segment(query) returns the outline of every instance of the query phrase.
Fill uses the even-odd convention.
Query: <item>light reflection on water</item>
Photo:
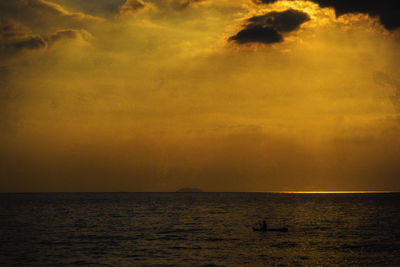
[[[269,193],[279,193],[298,194],[374,194],[393,193],[400,193],[400,192],[392,191],[361,191],[357,190],[359,191],[278,191],[266,192]]]
[[[400,265],[400,194],[321,194],[235,193],[76,193],[72,194],[50,193],[46,194],[0,194],[0,260],[7,265],[14,263],[18,265],[42,265],[73,264],[157,266],[167,265],[254,266],[285,264],[289,265],[344,264],[369,265]],[[288,227],[290,232],[253,232],[252,227],[265,218],[269,227]]]

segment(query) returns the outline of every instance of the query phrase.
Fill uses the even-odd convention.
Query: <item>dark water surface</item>
[[[282,194],[260,193],[45,193],[39,194],[0,194],[0,265],[33,265],[42,266],[67,265],[154,266],[251,266],[290,265],[383,265],[400,266],[400,194],[393,193],[379,194]],[[268,227],[288,227],[290,232],[254,232],[251,228],[264,219],[268,221]]]

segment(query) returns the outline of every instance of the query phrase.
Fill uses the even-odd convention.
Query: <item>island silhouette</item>
[[[197,188],[185,187],[187,188],[182,188],[177,190],[176,192],[186,192],[195,193],[204,192],[204,191],[198,188]]]

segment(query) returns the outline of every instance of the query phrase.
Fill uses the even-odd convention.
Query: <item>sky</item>
[[[183,187],[198,187],[207,191],[243,191],[247,192],[325,190],[400,190],[400,30],[399,2],[394,0],[377,1],[311,0],[307,1],[239,0],[15,0],[0,2],[0,192],[174,191]]]

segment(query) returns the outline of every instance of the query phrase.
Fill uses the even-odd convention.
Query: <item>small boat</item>
[[[266,231],[281,232],[288,232],[288,228],[284,227],[280,228],[272,228],[268,229],[260,228],[254,228],[253,226],[253,231],[268,232]]]
[[[261,228],[257,228],[253,227],[253,231],[255,231],[266,232],[267,230],[268,229]]]

